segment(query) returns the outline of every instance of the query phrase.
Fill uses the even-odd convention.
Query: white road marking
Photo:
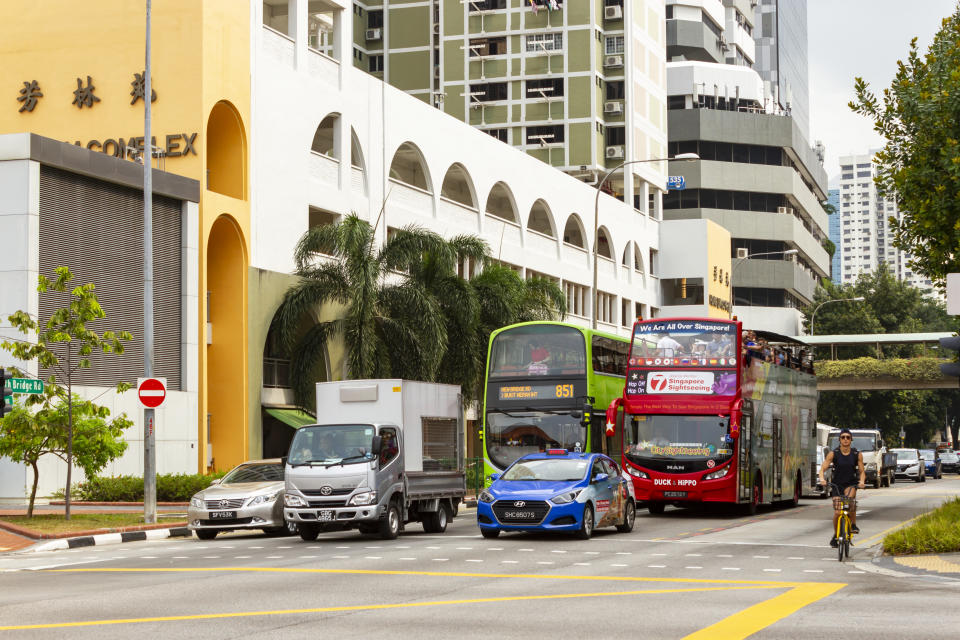
[[[823,570],[811,569],[805,569],[804,572],[811,573],[823,573]]]
[[[703,569],[703,567],[701,566],[686,566],[685,569],[693,569],[691,570]]]
[[[648,565],[648,568],[666,568],[666,565]]]
[[[457,547],[456,550],[471,550],[474,548],[472,547]]]
[[[232,549],[235,547],[232,545],[221,545],[216,548],[223,549]],[[289,547],[279,547],[282,548],[291,548]]]
[[[365,556],[364,559],[378,560],[383,558],[380,556]]]
[[[303,559],[314,559],[318,557],[315,555],[301,555],[300,558]]]
[[[519,561],[509,560],[505,560],[501,562],[504,563],[513,564],[517,564],[518,562]]]
[[[786,559],[795,560],[804,560],[804,558],[802,557],[789,557]]]
[[[719,554],[715,557],[722,558],[731,558],[734,556],[731,554]]]
[[[240,556],[235,556],[235,559],[248,559],[252,557],[248,555],[242,555]]]
[[[402,557],[398,559],[400,560],[407,561],[414,561],[417,559],[414,557]]]
[[[657,556],[667,556],[667,554],[665,553],[654,553],[650,555]]]
[[[338,546],[334,548],[341,549],[348,549],[351,547],[347,546]],[[263,548],[261,547],[252,547],[255,548]]]
[[[538,561],[537,564],[542,565],[551,565],[555,564],[554,562],[550,561]]]
[[[618,563],[614,563],[609,566],[614,567],[626,567],[629,565],[625,564]]]
[[[753,558],[756,559],[768,559],[771,557],[767,555],[754,555]]]
[[[366,546],[363,548],[370,549],[379,549],[383,547],[379,546]],[[439,548],[437,547],[427,547],[430,548]]]
[[[278,555],[274,556],[266,556],[267,559],[281,559],[284,557],[281,555]]]
[[[204,556],[201,558],[206,559],[219,559],[222,557],[220,556]]]
[[[425,548],[432,550],[438,550],[442,548],[439,546],[428,546]],[[380,548],[378,547],[367,547],[370,548]]]
[[[432,561],[443,562],[445,562],[449,560],[448,558],[433,558]]]
[[[261,546],[252,546],[247,548],[251,549],[262,549],[265,547]],[[196,547],[199,548],[204,548],[202,547]]]
[[[293,547],[289,546],[278,546],[277,549],[290,549]]]
[[[490,547],[492,548],[488,548],[488,551],[501,551],[504,549],[502,548],[494,548]]]
[[[577,562],[572,564],[580,566],[590,566],[591,564],[592,563],[584,562]]]
[[[632,555],[632,552],[616,552],[616,555]]]
[[[189,556],[173,556],[172,559],[189,559]]]
[[[347,559],[351,557],[348,555],[335,555],[331,557],[335,559]]]
[[[551,550],[551,553],[565,554],[568,551],[564,550]]]
[[[762,570],[765,572],[779,572],[783,571],[781,569],[773,568],[766,568]]]
[[[477,563],[481,563],[484,561],[481,559],[467,559],[464,561],[469,562]]]
[[[701,557],[702,555],[703,554],[695,553],[686,553],[688,554],[684,554],[688,557]]]
[[[864,571],[855,570],[851,570],[847,572],[851,574],[863,574],[866,572]]]
[[[740,569],[741,568],[731,567],[722,567],[722,570],[735,571],[739,571]]]
[[[586,551],[585,554],[588,555],[599,555],[600,552],[594,551]]]
[[[526,552],[532,552],[535,550],[532,548],[522,548],[517,551]]]
[[[139,556],[140,559],[157,559],[157,556],[151,556],[145,555],[143,556]]]
[[[411,547],[409,546],[403,545],[405,546],[397,546],[393,548],[400,549],[408,549]]]

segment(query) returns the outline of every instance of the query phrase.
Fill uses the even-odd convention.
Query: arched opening
[[[585,235],[582,224],[577,214],[571,214],[568,218],[564,229],[563,242],[584,249],[586,248]]]
[[[448,170],[444,178],[441,189],[441,197],[473,209],[477,209],[477,204],[474,189],[469,175],[464,166],[456,162]]]
[[[206,173],[207,189],[238,199],[245,199],[245,184],[246,150],[244,126],[238,112],[228,101],[220,101],[215,104],[209,115],[206,132]]]
[[[432,191],[429,174],[427,170],[426,164],[420,151],[413,143],[405,142],[398,149],[394,155],[390,166],[389,177],[394,180],[428,192]]]
[[[598,229],[597,250],[599,256],[613,260],[613,255],[612,242],[609,236],[609,231],[604,227],[602,226]]]
[[[642,253],[639,247],[634,243],[634,270],[644,276],[645,272]]]
[[[241,346],[246,344],[244,305],[246,290],[245,276],[247,268],[245,245],[241,230],[232,217],[222,214],[213,224],[207,243],[206,258],[207,276],[206,311],[208,326],[206,353],[206,365],[207,464],[217,470],[227,470],[248,458],[248,443],[246,403],[237,400],[246,397],[247,383],[245,351]]]
[[[485,211],[487,214],[516,224],[520,224],[512,193],[507,185],[502,182],[498,182],[492,187],[488,196]]]
[[[351,153],[352,183],[353,189],[365,195],[367,194],[367,189],[365,168],[365,164],[361,145],[355,130],[351,126]]]
[[[633,247],[634,243],[631,241],[626,244],[622,257],[622,266],[630,268],[632,265],[631,261],[633,253]]]
[[[552,238],[556,238],[556,233],[553,226],[553,218],[548,206],[542,199],[537,199],[531,208],[527,224],[527,228]]]
[[[338,153],[340,132],[340,117],[338,113],[333,113],[326,116],[320,123],[315,132],[311,147],[311,151],[334,158],[339,159]]]

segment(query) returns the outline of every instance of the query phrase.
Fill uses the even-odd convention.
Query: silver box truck
[[[303,540],[315,540],[320,532],[353,529],[391,539],[395,538],[408,522],[420,522],[428,533],[443,533],[465,494],[463,410],[459,386],[392,379],[373,379],[317,383],[317,412],[319,424],[298,428],[285,461],[284,515],[287,521],[295,523]]]

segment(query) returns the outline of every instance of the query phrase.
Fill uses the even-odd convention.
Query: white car
[[[917,449],[899,448],[890,450],[897,455],[897,459],[896,476],[914,480],[916,482],[925,482],[926,478],[926,467],[921,458]]]

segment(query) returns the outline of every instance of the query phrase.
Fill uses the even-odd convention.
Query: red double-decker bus
[[[803,344],[785,336],[763,331],[743,331],[740,321],[705,318],[659,318],[635,322],[623,396],[613,401],[607,412],[607,433],[622,444],[622,465],[632,478],[637,501],[645,501],[651,514],[662,513],[666,504],[707,503],[742,504],[752,514],[758,505],[782,501],[797,504],[804,487],[816,479],[815,462],[817,389],[811,362]]]

